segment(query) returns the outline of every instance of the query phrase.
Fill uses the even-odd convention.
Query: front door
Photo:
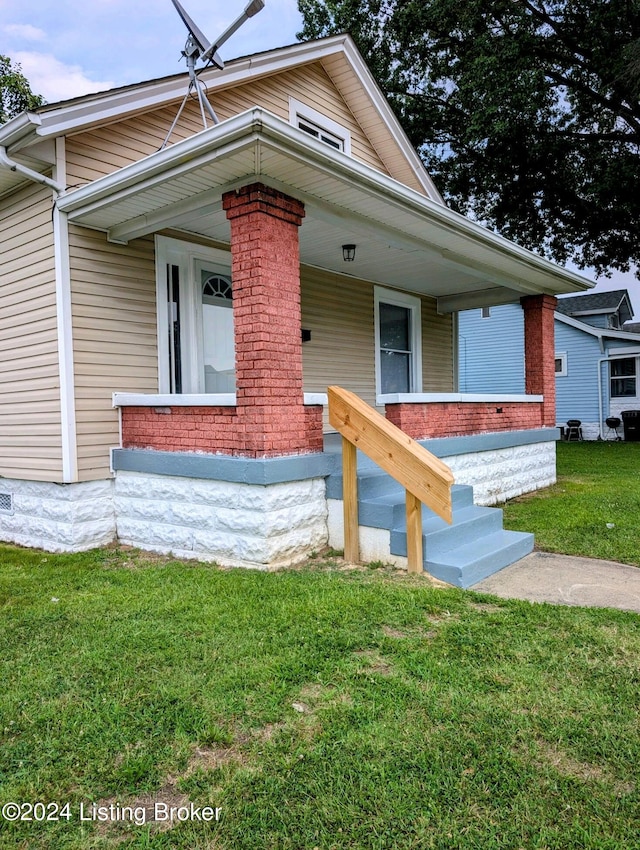
[[[205,393],[235,393],[235,354],[231,280],[228,276],[199,262],[197,272],[200,290],[202,319],[203,377]]]

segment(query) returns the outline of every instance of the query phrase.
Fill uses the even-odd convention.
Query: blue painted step
[[[533,534],[503,530],[503,513],[501,509],[473,505],[473,487],[455,484],[452,489],[453,523],[449,525],[428,508],[422,506],[424,569],[435,577],[458,587],[467,588],[532,552],[534,541]],[[390,554],[407,556],[405,498],[405,490],[387,474],[368,464],[361,464],[358,471],[359,525],[390,530]],[[327,497],[337,499],[342,499],[342,475],[337,472],[327,478]]]

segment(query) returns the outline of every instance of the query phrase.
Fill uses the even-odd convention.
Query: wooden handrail
[[[408,572],[423,572],[421,501],[447,522],[452,523],[451,485],[455,482],[450,468],[353,393],[337,386],[330,386],[328,390],[330,424],[342,435],[344,520],[345,532],[345,559],[356,563],[359,558],[356,450],[360,449],[406,489],[407,539]]]

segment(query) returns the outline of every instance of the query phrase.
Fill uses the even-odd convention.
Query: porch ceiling
[[[109,240],[122,242],[170,228],[228,243],[229,225],[221,205],[221,193],[255,181],[264,182],[303,201],[307,213],[300,231],[301,262],[309,265],[438,298],[438,307],[442,312],[513,301],[526,294],[576,292],[594,284],[519,247],[356,160],[321,143],[264,110],[255,108],[59,198],[58,205],[73,222],[107,232]],[[341,246],[346,242],[358,245],[354,263],[344,263]]]

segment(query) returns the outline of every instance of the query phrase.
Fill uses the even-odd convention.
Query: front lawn
[[[546,551],[607,559],[640,566],[640,442],[612,442],[558,442],[557,447],[557,484],[542,491],[510,501],[505,506],[505,528],[535,532],[536,548]]]
[[[0,694],[0,804],[44,803],[33,815],[64,813],[59,821],[0,822],[0,847],[24,850],[84,850],[91,848],[210,850],[329,850],[335,848],[377,850],[538,848],[615,850],[640,846],[638,813],[640,620],[635,614],[490,600],[467,591],[429,588],[425,580],[380,569],[342,571],[338,560],[274,574],[164,561],[117,549],[61,557],[0,547],[0,628],[2,688]],[[145,820],[155,801],[185,813],[189,806],[219,808],[219,822],[202,822],[194,815],[166,830],[166,824],[131,823],[127,810]]]

